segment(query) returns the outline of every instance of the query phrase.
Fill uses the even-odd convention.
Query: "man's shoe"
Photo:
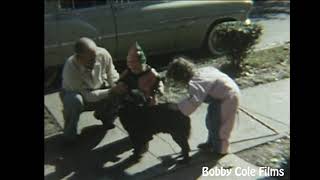
[[[209,143],[205,142],[207,143],[202,143],[197,146],[200,150],[205,151],[213,151],[213,145]]]

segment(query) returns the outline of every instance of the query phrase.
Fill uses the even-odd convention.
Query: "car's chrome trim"
[[[70,42],[58,43],[45,46],[45,49],[55,48],[59,47],[66,46],[73,44],[74,44],[74,41],[68,41]]]
[[[203,18],[203,16],[197,16],[199,17],[192,16],[194,17],[186,17],[173,20],[165,20],[158,22],[162,24],[167,23],[183,21],[189,22],[186,24],[182,24],[169,27],[165,27],[160,29],[146,29],[138,31],[135,31],[123,33],[119,33],[118,36],[125,36],[134,34],[150,32],[161,31],[163,30],[174,29],[181,27],[184,27],[192,25],[192,24],[196,22],[193,20],[196,20],[200,18]]]
[[[72,45],[76,42],[74,41],[67,41],[69,42],[58,43],[47,45],[45,45],[45,49],[60,47]],[[109,38],[114,38],[117,36],[115,35],[104,35],[106,36],[101,36],[93,38],[91,39],[101,41],[102,39]]]
[[[131,35],[141,33],[152,32],[162,30],[162,29],[153,30],[149,29],[145,29],[140,31],[135,31],[123,33],[119,33],[118,36],[118,37]],[[68,42],[58,43],[50,45],[46,45],[45,48],[46,49],[50,48],[54,48],[58,47],[67,46],[71,44],[74,44],[75,41],[70,41]],[[97,40],[101,41],[102,39],[109,38],[115,38],[116,36],[114,33],[113,35],[109,35],[101,36],[94,38],[93,39],[93,40]],[[165,28],[163,29],[167,29],[169,28]]]
[[[134,34],[143,33],[154,31],[154,30],[149,29],[145,29],[140,31],[135,31],[123,33],[119,33],[118,36],[118,37],[121,36],[125,36]]]
[[[204,17],[202,16],[192,16],[190,17],[183,17],[178,19],[168,20],[163,20],[158,23],[162,24],[167,23],[177,22],[189,20],[194,20]]]

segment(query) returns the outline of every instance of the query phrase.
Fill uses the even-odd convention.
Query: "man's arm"
[[[80,92],[82,96],[83,96],[86,101],[91,102],[96,102],[101,100],[105,98],[109,95],[110,91],[110,89],[99,89],[97,90],[83,90]]]
[[[86,101],[91,102],[95,102],[100,100],[104,98],[108,95],[109,89],[95,90],[89,90],[87,85],[86,85],[84,80],[82,78],[81,74],[75,66],[74,66],[72,61],[71,60],[67,62],[66,62],[65,66],[63,70],[63,76],[62,74],[63,80],[63,88],[68,91],[73,91],[78,92],[82,95],[85,100]]]
[[[111,55],[107,52],[109,51],[104,50],[104,55],[106,66],[103,77],[106,79],[108,83],[111,87],[111,89],[101,89],[95,90],[89,91],[91,90],[86,90],[82,92],[83,96],[90,102],[95,102],[103,99],[107,97],[110,93],[114,93],[121,94],[125,92],[127,88],[125,84],[119,83],[121,84],[116,85],[117,80],[119,79],[119,75],[114,66]]]
[[[111,56],[107,51],[105,55],[106,61],[106,70],[105,70],[107,81],[108,83],[111,87],[115,85],[115,83],[119,78],[119,74],[116,70],[114,66],[113,61]]]
[[[101,100],[107,97],[110,93],[121,94],[125,93],[127,91],[127,87],[124,83],[120,83],[116,85],[109,89],[105,89],[91,90],[85,90],[81,91],[81,93],[88,102],[96,102]]]
[[[74,65],[71,59],[69,58],[65,64],[63,68],[62,77],[62,88],[68,91],[76,91],[82,88],[83,84],[83,82],[81,78],[81,76],[79,72]]]

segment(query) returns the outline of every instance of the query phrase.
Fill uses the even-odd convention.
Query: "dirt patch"
[[[286,45],[274,48],[256,52],[250,55],[246,60],[245,70],[240,77],[238,77],[234,80],[239,84],[240,88],[245,88],[255,86],[261,84],[267,83],[290,77],[290,48],[288,43]]]
[[[226,67],[230,67],[228,61],[225,57],[215,58],[208,56],[197,55],[194,53],[186,54],[195,64],[197,68],[208,66],[213,66],[219,69],[227,74],[233,78],[237,83],[241,89],[256,86],[260,84],[263,84],[276,81],[290,77],[290,44],[289,42],[284,45],[268,49],[257,51],[250,54],[244,61],[244,69],[240,76],[236,77],[231,68],[224,68]],[[164,75],[165,71],[160,74]]]
[[[280,168],[284,169],[284,176],[278,179],[290,179],[290,137],[284,137],[255,147],[236,153],[235,154],[241,158],[257,166],[262,167],[269,167],[274,169],[278,169]]]

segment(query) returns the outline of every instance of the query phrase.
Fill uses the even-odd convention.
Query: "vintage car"
[[[186,1],[176,0],[146,0],[142,1],[132,0],[45,0],[45,21],[44,25],[45,37],[45,84],[49,84],[55,78],[57,73],[56,69],[64,64],[66,58],[72,54],[74,42],[81,37],[88,37],[93,38],[98,45],[107,49],[111,54],[115,61],[124,60],[126,56],[128,48],[134,41],[138,41],[144,49],[147,55],[152,55],[176,51],[200,48],[205,47],[214,54],[222,53],[215,42],[215,36],[214,29],[217,24],[228,21],[234,21],[238,20],[243,21],[247,20],[250,11],[253,3],[251,0],[211,0],[207,1],[201,0]]]

